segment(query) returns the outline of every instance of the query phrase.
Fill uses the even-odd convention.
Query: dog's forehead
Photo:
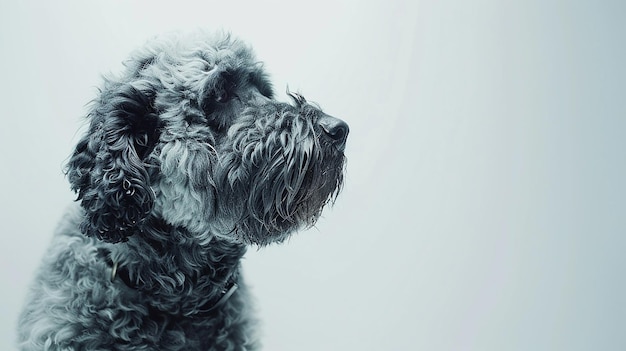
[[[229,79],[237,82],[246,81],[257,87],[262,94],[268,97],[273,97],[273,89],[261,62],[256,57],[251,47],[241,40],[227,33],[209,33],[201,31],[184,35],[172,34],[152,39],[142,47],[134,51],[125,64],[130,71],[140,75],[145,69],[148,77],[160,77],[167,76],[169,81],[174,85],[192,87],[198,84],[204,85],[207,80]]]
[[[211,65],[244,66],[248,66],[256,61],[252,48],[242,41],[228,34],[220,33],[212,34],[201,32],[183,35],[181,34],[172,34],[151,39],[143,46],[139,48],[132,53],[129,61],[133,61],[154,62],[155,59],[167,61],[181,65],[196,60],[201,60]]]

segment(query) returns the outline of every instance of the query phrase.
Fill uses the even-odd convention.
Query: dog
[[[88,128],[67,162],[66,175],[77,198],[57,228],[19,320],[18,339],[20,350],[253,350],[259,347],[248,290],[241,276],[240,261],[248,246],[263,246],[284,241],[294,232],[314,226],[326,204],[334,202],[343,185],[346,162],[344,152],[349,129],[347,123],[326,113],[298,93],[288,92],[291,103],[277,102],[266,72],[247,44],[227,33],[195,33],[156,38],[134,52],[119,75],[106,77],[87,114]]]

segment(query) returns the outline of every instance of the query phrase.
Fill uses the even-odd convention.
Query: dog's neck
[[[207,245],[201,245],[195,240],[193,234],[182,228],[172,226],[157,218],[150,218],[142,228],[125,243],[115,244],[109,255],[111,260],[117,265],[117,275],[121,277],[126,285],[145,294],[149,294],[159,310],[174,314],[192,314],[201,312],[221,301],[231,291],[239,273],[240,260],[247,250],[245,245],[214,237]]]

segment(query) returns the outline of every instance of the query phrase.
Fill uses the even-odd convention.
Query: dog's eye
[[[220,82],[214,96],[215,101],[219,103],[223,103],[227,102],[236,96],[235,92],[237,91],[238,83],[236,77],[233,73],[229,71],[225,71],[220,74]]]
[[[216,93],[215,100],[220,103],[224,103],[228,101],[230,98],[231,97],[229,93],[226,89],[221,89]]]

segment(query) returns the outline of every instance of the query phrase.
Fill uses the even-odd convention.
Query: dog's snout
[[[342,120],[328,115],[324,115],[319,119],[318,123],[324,132],[340,150],[344,150],[347,137],[349,132],[349,128],[347,123]]]

